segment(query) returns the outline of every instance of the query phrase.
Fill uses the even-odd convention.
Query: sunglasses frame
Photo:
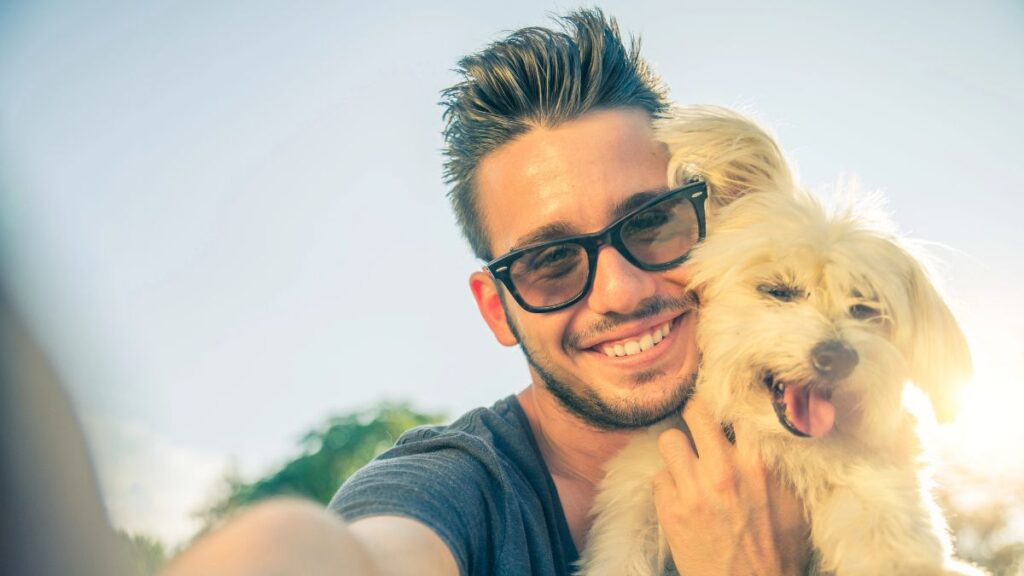
[[[637,260],[626,247],[621,236],[621,230],[625,223],[641,212],[679,195],[685,195],[694,209],[698,226],[697,246],[706,238],[706,224],[705,205],[708,194],[707,185],[703,180],[695,180],[683,186],[666,192],[652,199],[618,219],[602,230],[592,233],[566,237],[534,244],[513,250],[487,263],[485,267],[493,278],[502,282],[523,310],[533,313],[544,313],[557,311],[573,305],[585,297],[591,291],[596,271],[598,253],[601,247],[607,245],[614,247],[625,259],[638,268],[645,271],[661,271],[676,267],[688,259],[692,248],[680,257],[662,264],[648,265]],[[561,244],[575,244],[583,247],[587,254],[589,268],[586,283],[577,294],[565,302],[553,305],[537,307],[525,302],[511,279],[510,270],[512,264],[528,252]]]

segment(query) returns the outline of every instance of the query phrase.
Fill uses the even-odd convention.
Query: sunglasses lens
[[[696,212],[689,200],[681,195],[677,195],[637,213],[624,223],[620,233],[623,244],[634,258],[645,265],[653,267],[677,263],[686,256],[699,240],[699,226]]]
[[[580,245],[572,243],[565,243],[543,247],[526,252],[510,266],[509,273],[512,281],[521,298],[531,306],[540,308],[562,304],[572,299],[585,289],[589,270],[588,257],[585,249]]]

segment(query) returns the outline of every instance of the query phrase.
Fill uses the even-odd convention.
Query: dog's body
[[[970,356],[958,325],[921,266],[890,232],[851,207],[830,214],[811,196],[796,189],[778,150],[767,136],[722,164],[711,166],[700,160],[719,156],[693,150],[693,121],[676,121],[688,135],[673,142],[673,124],[661,132],[672,149],[675,179],[699,174],[708,180],[713,194],[720,189],[738,199],[714,211],[709,238],[692,257],[692,286],[702,299],[697,337],[703,358],[695,391],[723,424],[741,421],[754,437],[766,466],[791,485],[805,506],[816,558],[814,570],[841,576],[895,574],[972,574],[975,569],[955,562],[943,517],[929,494],[916,418],[904,405],[904,385],[911,381],[927,393],[941,418],[951,414],[952,388],[970,373]],[[655,444],[658,433],[676,422],[659,425],[629,444],[610,464],[594,506],[595,519],[579,566],[586,576],[655,576],[673,570],[668,547],[659,533],[651,488],[654,475],[664,467]],[[745,119],[712,109],[721,130],[757,134]],[[707,109],[689,112],[689,119],[706,117]]]

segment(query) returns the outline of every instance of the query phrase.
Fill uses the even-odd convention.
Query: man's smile
[[[678,330],[684,323],[688,325],[694,316],[692,308],[682,313],[675,312],[667,319],[661,318],[653,319],[640,325],[624,326],[612,333],[602,334],[599,339],[583,350],[596,359],[607,365],[632,368],[658,360],[668,353],[672,343],[678,340]],[[686,355],[679,353],[681,358]],[[692,338],[692,330],[689,332]]]
[[[638,339],[624,339],[614,342],[608,342],[597,347],[609,357],[618,357],[635,355],[648,350],[663,341],[663,338],[669,335],[671,328],[671,322],[667,322],[663,324],[643,333]]]

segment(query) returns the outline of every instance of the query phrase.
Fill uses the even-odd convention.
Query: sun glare
[[[1021,377],[1008,367],[1003,367],[985,356],[976,359],[976,374],[964,388],[960,398],[960,407],[953,422],[941,427],[940,434],[944,457],[958,464],[966,466],[977,474],[994,478],[1008,476],[1024,478],[1024,459],[1020,455],[1024,450],[1024,418],[1021,413],[1021,408],[1024,404],[1024,389],[1020,384]]]

